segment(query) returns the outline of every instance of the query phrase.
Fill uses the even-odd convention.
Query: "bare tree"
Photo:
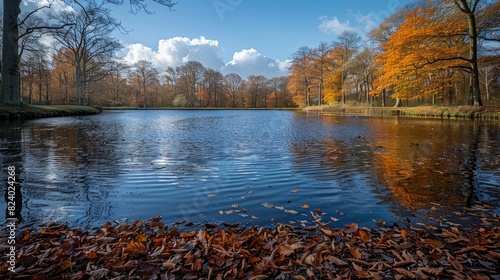
[[[1,85],[2,103],[16,106],[20,106],[19,65],[20,61],[19,50],[19,26],[33,14],[38,11],[40,7],[30,13],[23,19],[19,22],[21,0],[3,0],[2,47],[2,54],[1,73],[2,81]],[[132,11],[139,11],[143,10],[150,13],[144,0],[128,0]],[[171,11],[176,3],[170,0],[151,0],[165,6],[167,6]],[[109,3],[121,5],[126,0],[108,0]],[[77,0],[71,1],[82,6]],[[40,25],[37,29],[42,29]]]
[[[82,8],[77,12],[67,11],[58,16],[54,20],[60,25],[65,27],[51,30],[51,32],[58,44],[71,51],[68,60],[71,61],[75,69],[77,105],[83,105],[89,102],[88,92],[86,89],[87,85],[96,79],[102,78],[95,75],[107,63],[111,61],[113,52],[121,46],[116,40],[109,37],[112,32],[121,28],[121,24],[110,16],[110,10],[101,5],[97,5],[95,2],[91,1],[86,8]],[[74,23],[70,25],[67,23]]]
[[[199,83],[202,81],[203,75],[205,68],[200,62],[196,61],[189,61],[175,70],[179,73],[179,79],[180,87],[184,93],[187,103],[186,106],[193,107],[197,106],[197,102],[196,95],[198,88]]]
[[[238,74],[234,73],[231,73],[224,76],[224,82],[226,90],[226,92],[229,97],[231,101],[231,105],[234,109],[236,106],[236,102],[241,94],[241,90],[243,82],[243,80]]]
[[[148,87],[154,84],[154,82],[158,80],[158,71],[153,67],[152,63],[144,60],[141,60],[133,65],[131,74],[133,78],[140,86],[139,90],[142,91],[143,97],[143,108],[147,108],[147,102],[148,98],[147,97]],[[154,98],[150,98],[151,100]]]
[[[342,50],[342,64],[341,62],[342,67],[341,71],[342,91],[342,103],[346,103],[347,99],[346,95],[346,91],[344,87],[344,83],[347,79],[350,70],[346,67],[348,63],[353,57],[357,51],[359,47],[361,41],[361,37],[355,32],[351,31],[343,31],[338,37],[338,38],[334,43],[335,47],[340,47]]]

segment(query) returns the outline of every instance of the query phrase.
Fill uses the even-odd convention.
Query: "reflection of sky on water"
[[[277,222],[291,222],[310,219],[309,210],[301,209],[300,205],[307,204],[341,220],[338,224],[354,222],[370,226],[372,220],[389,220],[416,213],[415,210],[428,208],[433,203],[461,206],[471,183],[474,187],[475,201],[486,201],[499,207],[498,176],[500,170],[499,133],[497,124],[479,124],[469,121],[434,120],[401,118],[369,118],[322,116],[286,111],[201,111],[115,111],[96,116],[46,119],[26,122],[21,127],[22,142],[0,133],[0,139],[19,143],[18,155],[9,155],[4,149],[0,153],[1,158],[14,160],[22,171],[23,215],[26,220],[39,222],[53,219],[94,226],[116,218],[145,219],[162,214],[166,221],[220,222],[269,225],[271,216]],[[298,215],[292,215],[278,209],[262,207],[263,202],[297,211]],[[229,210],[235,211],[230,215],[218,213]],[[250,209],[247,214],[242,208]]]

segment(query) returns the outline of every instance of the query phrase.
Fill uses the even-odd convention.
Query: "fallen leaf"
[[[363,230],[359,230],[359,235],[363,242],[367,243],[372,242],[372,238],[364,231]]]
[[[294,210],[285,209],[284,212],[290,214],[295,214],[293,215],[298,214],[298,212]]]
[[[444,248],[444,245],[439,241],[434,239],[426,238],[423,243],[429,245],[433,247],[433,248],[440,249]]]
[[[248,191],[247,193],[251,195],[255,194],[254,193],[253,191]]]
[[[289,191],[292,193],[296,193],[300,191],[301,190],[297,190],[296,189]]]
[[[273,208],[274,206],[273,205],[266,202],[264,203],[262,203],[260,204],[266,208]]]
[[[335,222],[339,221],[340,220],[332,216],[330,216],[330,219]]]
[[[361,259],[362,256],[359,250],[358,251],[355,247],[351,246],[349,249],[350,252],[353,257],[357,259]]]
[[[299,208],[308,209],[310,206],[308,204],[304,204],[298,207],[301,207]]]
[[[237,208],[240,206],[237,204],[232,204],[232,208]]]
[[[214,194],[208,194],[208,197],[211,198],[216,197],[216,195]]]
[[[258,219],[258,217],[253,215],[250,217],[253,219]]]

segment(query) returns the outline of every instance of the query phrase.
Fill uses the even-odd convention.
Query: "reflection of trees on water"
[[[24,175],[21,152],[22,136],[20,126],[20,124],[17,123],[6,126],[0,126],[0,161],[2,174],[0,177],[3,178],[4,190],[5,190],[4,197],[6,214],[5,218],[17,218],[20,223],[23,219],[22,215],[23,201],[21,189]],[[9,166],[15,166],[15,198],[14,196],[15,207],[14,216],[9,215],[8,206],[11,201],[9,198],[9,192],[8,176],[9,178],[8,169]]]
[[[110,183],[103,182],[102,177],[112,179],[117,177],[118,170],[112,165],[102,164],[102,158],[113,161],[115,157],[115,146],[110,143],[105,143],[102,133],[96,132],[110,130],[90,124],[74,123],[62,125],[53,125],[42,122],[34,122],[24,126],[23,133],[25,140],[22,145],[22,158],[26,166],[26,196],[30,197],[33,210],[28,206],[28,214],[32,220],[50,220],[69,219],[80,224],[87,224],[97,217],[108,217],[112,208],[112,202],[109,193]],[[75,208],[86,209],[85,212],[73,212]],[[99,180],[95,177],[99,173]]]
[[[327,134],[323,130],[317,132],[324,135],[309,142],[294,141],[292,152],[297,155],[294,168],[302,172],[313,165],[316,171],[311,170],[309,176],[316,176],[318,180],[336,180],[342,188],[357,184],[352,182],[353,178],[364,181],[357,183],[369,186],[383,186],[389,191],[374,187],[373,192],[377,194],[382,203],[412,209],[428,208],[433,204],[448,206],[468,206],[479,193],[498,202],[498,193],[494,194],[478,181],[484,171],[484,178],[492,178],[492,172],[498,172],[500,156],[497,146],[499,142],[498,125],[484,125],[480,122],[440,120],[381,118],[349,118],[321,117],[321,122],[329,124],[333,127]],[[355,132],[343,129],[343,127],[359,126],[363,128]],[[371,178],[377,178],[378,183],[373,182]],[[497,182],[492,184],[495,188],[499,187]],[[360,178],[359,174],[367,175]]]
[[[480,134],[486,127],[470,121],[421,120],[402,119],[398,121],[373,122],[374,133],[371,137],[373,147],[382,146],[384,151],[374,152],[374,165],[379,181],[390,189],[397,203],[413,209],[430,207],[431,202],[447,206],[469,206],[477,190],[477,173],[486,154],[478,145],[488,145]],[[498,156],[497,150],[492,156]]]

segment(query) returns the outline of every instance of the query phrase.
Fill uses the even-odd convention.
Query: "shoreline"
[[[406,107],[363,107],[335,106],[324,105],[320,106],[310,106],[302,109],[307,112],[321,112],[342,115],[365,116],[415,116],[422,117],[445,118],[479,119],[483,119],[500,120],[500,107],[492,107],[484,106],[480,107],[468,106],[428,106]]]
[[[101,108],[95,107],[84,106],[68,105],[31,105],[23,103],[21,106],[14,106],[0,105],[0,121],[7,121],[26,120],[40,118],[58,117],[71,116],[80,116],[98,114],[102,112]]]

